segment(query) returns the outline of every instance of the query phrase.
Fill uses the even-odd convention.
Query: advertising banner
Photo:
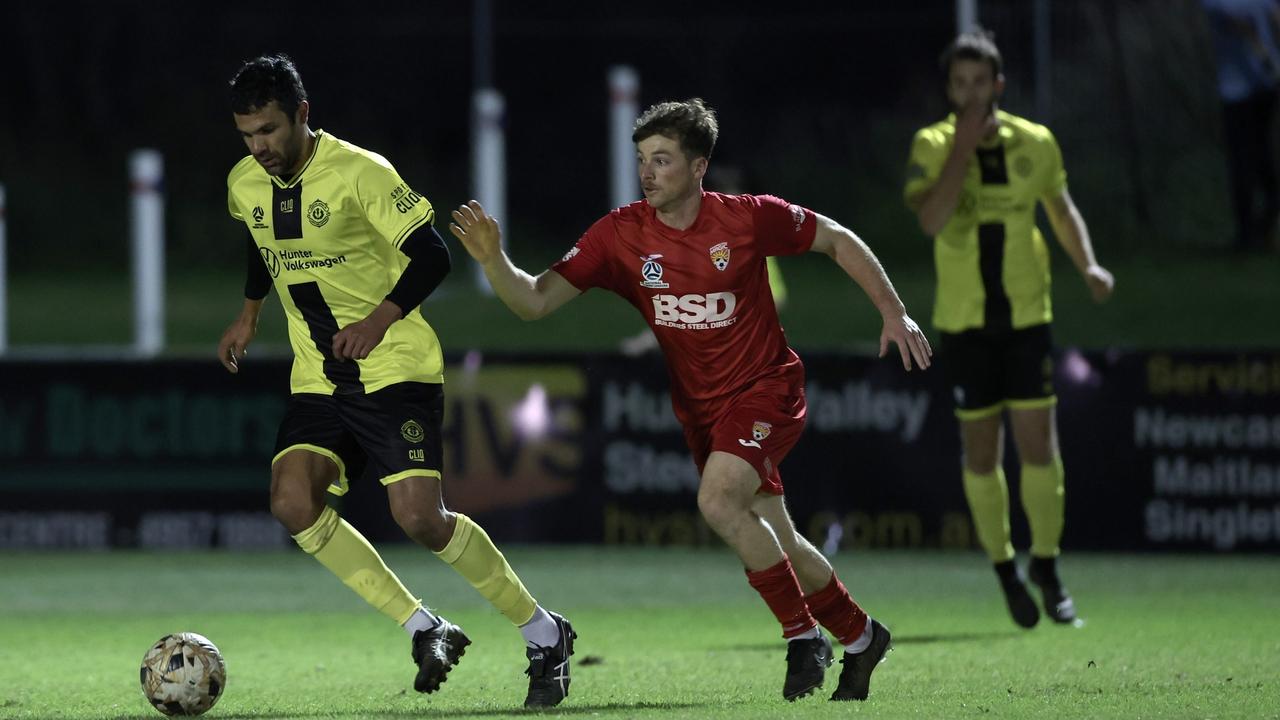
[[[288,361],[258,359],[236,377],[205,361],[0,362],[0,548],[97,548],[278,547],[291,543],[267,510],[276,429],[287,403]],[[659,356],[574,355],[488,356],[474,353],[451,357],[446,370],[445,484],[448,506],[473,516],[499,540],[637,545],[707,545],[719,542],[696,511],[698,478],[669,402],[667,372]],[[1280,551],[1280,355],[1272,353],[1088,352],[1066,349],[1056,362],[1059,438],[1067,473],[1066,548],[1088,550]],[[976,548],[960,480],[959,432],[942,371],[904,373],[896,359],[807,354],[807,420],[804,435],[780,468],[796,527],[828,552],[852,548]],[[335,505],[376,541],[402,540],[376,478],[363,478]],[[1026,546],[1027,532],[1018,497],[1019,468],[1012,437],[1005,434],[1015,545]]]

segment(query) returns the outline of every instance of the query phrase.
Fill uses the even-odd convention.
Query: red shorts
[[[684,434],[700,476],[711,453],[717,451],[729,453],[745,460],[755,469],[762,482],[757,493],[780,495],[784,493],[778,467],[797,442],[804,427],[806,407],[803,385],[779,388],[775,385],[766,389],[750,389],[735,398],[728,410],[710,424],[685,426]]]

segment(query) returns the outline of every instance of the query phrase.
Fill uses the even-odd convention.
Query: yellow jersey
[[[1066,190],[1066,175],[1058,145],[1048,128],[999,110],[1000,128],[994,141],[984,141],[969,164],[957,208],[933,243],[937,278],[933,323],[940,331],[955,332],[978,328],[995,330],[1020,329],[1052,321],[1048,248],[1035,222],[1036,200],[1050,200]],[[953,146],[956,119],[954,113],[942,121],[917,131],[910,152],[904,196],[909,201],[936,183]]]
[[[227,182],[229,214],[246,224],[271,275],[287,318],[288,334],[295,357],[291,374],[291,392],[330,394],[371,393],[389,385],[407,381],[443,383],[443,360],[438,338],[416,307],[390,326],[384,338],[365,360],[338,361],[332,356],[332,338],[340,329],[365,318],[386,298],[410,260],[398,248],[412,231],[435,220],[431,203],[411,189],[383,157],[318,130],[312,154],[300,171],[289,180],[269,175],[248,155],[230,171]]]

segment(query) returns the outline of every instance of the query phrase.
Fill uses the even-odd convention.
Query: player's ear
[[[701,182],[707,171],[709,164],[708,158],[703,157],[697,157],[692,163],[692,168],[695,179]]]
[[[295,124],[303,125],[307,124],[309,117],[309,102],[303,99],[299,104],[295,114]]]
[[[1001,73],[996,75],[994,86],[994,97],[998,99],[1002,97],[1006,84],[1005,76]]]

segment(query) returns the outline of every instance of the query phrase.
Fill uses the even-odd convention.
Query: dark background
[[[386,155],[409,182],[443,209],[469,198],[470,94],[473,82],[472,3],[175,3],[139,2],[10,4],[0,27],[0,179],[9,188],[10,264],[16,274],[66,266],[127,268],[127,154],[136,147],[158,147],[166,156],[169,263],[237,267],[240,236],[225,214],[225,174],[246,151],[231,126],[226,84],[240,62],[262,52],[287,52],[295,58],[313,103],[312,125]],[[890,3],[838,2],[638,4],[603,2],[520,3],[494,0],[493,81],[507,98],[508,226],[523,248],[564,247],[608,207],[606,73],[613,64],[631,64],[641,75],[641,107],[666,99],[703,95],[718,111],[723,129],[714,162],[744,168],[749,191],[777,193],[837,218],[870,240],[878,253],[928,263],[921,235],[900,201],[902,172],[913,131],[947,112],[935,59],[955,30],[953,0]],[[1050,124],[1063,148],[1075,198],[1109,253],[1225,244],[1229,235],[1218,112],[1207,26],[1197,3],[1187,0],[1053,1],[1051,105],[1037,116],[1032,69],[1032,2],[986,0],[979,9],[1007,57],[1006,109]]]

